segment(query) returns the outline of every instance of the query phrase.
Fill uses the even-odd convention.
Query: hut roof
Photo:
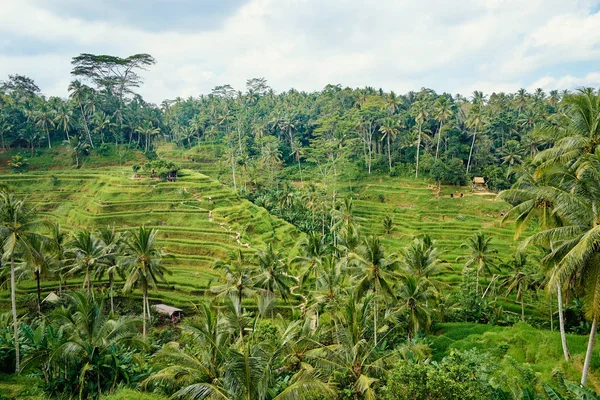
[[[184,311],[178,308],[174,307],[163,304],[158,304],[153,306],[152,306],[157,312],[166,314],[170,316],[177,312],[180,312]]]
[[[474,177],[473,179],[473,183],[478,184],[485,184],[485,179],[482,177]]]
[[[53,303],[61,299],[60,298],[55,292],[50,292],[42,301],[42,303],[45,302]]]

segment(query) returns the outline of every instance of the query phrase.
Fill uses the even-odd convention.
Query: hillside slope
[[[173,273],[161,290],[152,292],[151,296],[182,306],[188,305],[200,296],[217,275],[211,268],[215,260],[227,258],[228,254],[237,249],[248,253],[270,241],[276,246],[293,247],[299,235],[292,225],[272,216],[265,210],[237,196],[233,191],[205,175],[188,170],[175,182],[164,182],[147,178],[132,178],[130,168],[112,168],[74,171],[61,170],[0,175],[0,181],[6,183],[20,196],[25,196],[40,214],[70,230],[77,228],[98,228],[113,226],[124,229],[143,225],[159,229],[160,243],[173,258],[166,259],[165,263]],[[34,288],[31,280],[20,284],[21,291],[32,292]],[[56,288],[55,282],[44,282],[45,290]],[[3,301],[7,300],[8,293],[2,291]]]

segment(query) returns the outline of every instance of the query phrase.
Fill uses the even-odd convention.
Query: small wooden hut
[[[183,317],[183,310],[180,309],[175,307],[170,306],[163,304],[158,304],[153,306],[152,307],[159,313],[168,316],[172,322],[176,322],[180,321]]]

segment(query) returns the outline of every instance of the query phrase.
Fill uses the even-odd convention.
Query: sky
[[[206,94],[216,85],[231,84],[235,89],[244,90],[247,78],[264,77],[277,93],[291,88],[307,91],[320,90],[328,84],[356,87],[370,86],[400,93],[427,87],[439,92],[460,93],[468,97],[475,89],[488,94],[500,91],[570,89],[582,86],[600,87],[600,0],[32,0],[0,0],[0,81],[17,72],[33,78],[45,95],[66,97],[70,80],[71,58],[81,53],[108,54],[124,57],[138,53],[150,53],[158,63],[142,73],[145,83],[138,91],[148,100],[159,104],[162,100]]]

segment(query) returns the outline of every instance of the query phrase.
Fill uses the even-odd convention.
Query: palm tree
[[[42,277],[45,277],[55,270],[58,264],[51,247],[52,245],[48,239],[40,236],[41,235],[28,235],[26,238],[27,243],[24,255],[24,264],[26,271],[31,273],[36,281],[37,291],[37,308],[39,313],[41,310],[41,286],[40,281]]]
[[[369,291],[374,292],[373,308],[374,345],[377,345],[377,324],[378,304],[379,296],[386,296],[393,299],[395,296],[391,287],[391,281],[394,276],[393,270],[395,269],[397,259],[395,254],[391,254],[386,256],[385,251],[378,238],[369,235],[358,249],[357,253],[353,253],[348,256],[349,264],[358,266],[358,271],[355,277],[358,279],[357,292],[358,297],[363,296]]]
[[[176,399],[222,399],[243,400],[272,398],[278,400],[330,398],[334,394],[333,389],[324,379],[318,371],[307,365],[302,366],[291,378],[286,388],[278,394],[273,392],[274,377],[273,362],[283,351],[284,346],[274,346],[253,336],[249,337],[246,341],[234,342],[227,328],[223,317],[206,305],[201,305],[199,319],[182,327],[191,337],[189,344],[183,347],[177,342],[168,343],[158,352],[156,358],[167,366],[142,382],[142,389],[157,383],[171,390],[177,390],[172,397]]]
[[[560,215],[554,212],[555,205],[549,196],[554,190],[548,186],[545,176],[536,175],[534,170],[527,166],[519,169],[517,181],[511,189],[501,192],[498,196],[498,198],[516,205],[505,214],[503,221],[513,218],[515,219],[515,239],[519,237],[527,226],[529,226],[535,219],[543,231],[554,227],[558,227],[564,225]],[[556,284],[559,321],[559,327],[563,352],[565,360],[568,361],[570,357],[566,336],[563,307],[562,284]],[[550,249],[554,249],[554,244],[550,242]]]
[[[569,94],[564,97],[563,102],[567,107],[568,116],[564,125],[558,128],[546,127],[545,132],[557,139],[552,148],[543,151],[536,156],[535,161],[546,165],[559,164],[569,164],[575,162],[582,156],[588,154],[595,154],[600,145],[600,92],[589,88],[579,89],[576,94]]]
[[[62,286],[64,275],[63,263],[67,258],[66,246],[69,236],[62,228],[60,224],[49,223],[49,233],[47,237],[47,240],[50,246],[50,250],[56,262],[56,266],[52,274],[58,275],[59,282],[59,286],[58,290],[60,295],[62,292]]]
[[[440,96],[436,101],[434,105],[434,116],[439,125],[437,133],[437,141],[435,159],[437,160],[438,156],[442,130],[444,123],[451,119],[453,115],[452,105],[449,98],[446,96]]]
[[[151,121],[145,121],[141,126],[137,127],[135,131],[139,133],[140,135],[144,135],[145,139],[145,148],[144,153],[147,152],[151,143],[151,138],[156,134],[160,133],[160,127],[154,127]]]
[[[67,275],[76,275],[83,274],[82,290],[84,289],[90,294],[92,287],[92,276],[96,274],[96,270],[106,261],[107,254],[106,249],[101,240],[89,230],[81,230],[75,233],[73,240],[69,243],[67,252],[70,256],[70,264],[67,268]]]
[[[119,262],[119,257],[122,252],[124,243],[123,235],[117,232],[114,226],[100,229],[98,233],[99,237],[102,241],[102,245],[104,246],[106,255],[103,264],[102,262],[96,270],[96,277],[101,278],[105,273],[108,275],[109,283],[110,299],[111,313],[114,313],[114,296],[113,287],[116,276],[120,276],[123,280],[125,276],[124,265]]]
[[[512,140],[508,140],[502,150],[502,164],[506,164],[510,167],[521,163],[523,158],[523,153],[521,149],[518,141]]]
[[[111,120],[109,116],[104,113],[103,111],[99,111],[92,114],[92,120],[95,125],[94,131],[99,134],[101,139],[101,143],[104,144],[104,140],[105,132],[111,128],[114,124]]]
[[[70,98],[78,103],[80,110],[81,115],[90,145],[93,149],[94,146],[86,116],[86,112],[84,110],[84,103],[87,95],[90,90],[91,89],[84,85],[78,80],[73,80],[69,85]]]
[[[360,302],[355,295],[350,295],[344,308],[334,316],[333,344],[306,351],[306,359],[316,367],[332,373],[337,372],[342,374],[348,378],[353,392],[353,398],[357,400],[361,398],[368,399],[375,399],[375,385],[381,377],[385,376],[386,371],[396,360],[396,352],[390,351],[382,354],[377,347],[375,342],[367,339],[367,318],[371,297],[367,296]]]
[[[528,268],[527,257],[523,252],[517,252],[509,263],[501,265],[511,269],[511,274],[507,276],[503,279],[502,286],[507,286],[506,295],[510,295],[513,291],[516,292],[516,300],[521,302],[521,320],[525,322],[525,313],[524,300],[526,291],[537,288],[540,282],[540,278],[532,269]]]
[[[398,128],[399,124],[398,120],[393,118],[389,117],[384,120],[382,124],[379,128],[380,132],[383,134],[381,140],[385,139],[387,143],[388,157],[389,167],[390,173],[392,172],[391,149],[391,144],[396,138],[399,133],[400,133]]]
[[[54,112],[55,116],[54,122],[58,124],[58,125],[65,133],[67,138],[67,142],[70,142],[69,132],[71,125],[71,120],[73,112],[69,107],[67,103],[61,103],[57,110]]]
[[[20,358],[18,330],[18,323],[16,305],[15,259],[15,254],[20,251],[26,252],[27,248],[27,238],[32,235],[40,224],[35,218],[34,214],[28,207],[25,200],[17,199],[13,194],[6,191],[0,191],[0,238],[2,238],[3,252],[3,258],[8,258],[10,261],[10,279],[11,301],[11,308],[13,320],[13,331],[16,357],[15,368],[16,373],[20,371]]]
[[[117,364],[117,355],[120,348],[135,342],[139,320],[129,317],[121,317],[115,320],[105,315],[103,304],[84,292],[76,292],[68,297],[72,305],[58,309],[52,314],[52,318],[63,327],[66,337],[65,342],[56,349],[55,357],[68,365],[76,365],[80,368],[79,379],[79,399],[94,395],[90,391],[95,386],[98,396],[100,396],[103,388],[109,387],[112,391],[118,382],[119,369]],[[109,370],[114,377],[112,381],[101,379]]]
[[[354,215],[354,207],[352,197],[345,197],[339,208],[332,209],[330,213],[332,222],[331,231],[335,232],[335,237],[336,241],[333,245],[337,245],[338,240],[341,239],[348,241],[351,236],[358,235],[358,231],[359,227],[358,223],[361,219]]]
[[[431,324],[430,310],[428,307],[429,301],[435,299],[437,291],[430,281],[423,277],[407,275],[402,275],[397,295],[399,305],[397,312],[406,316],[408,323],[408,339],[411,340],[422,327],[427,330]]]
[[[542,169],[537,172],[543,174],[551,185],[546,191],[555,211],[562,218],[563,226],[552,227],[535,234],[525,241],[523,245],[534,244],[549,244],[558,243],[542,261],[547,264],[556,266],[550,277],[549,286],[553,288],[565,282],[574,282],[579,290],[583,293],[585,314],[592,323],[581,383],[584,387],[587,381],[596,332],[600,318],[600,301],[596,295],[600,290],[600,252],[598,252],[598,242],[600,214],[597,194],[600,190],[600,169],[596,155],[583,154],[570,167]]]
[[[264,249],[259,249],[256,253],[256,257],[260,271],[255,278],[255,285],[274,294],[277,292],[284,301],[288,301],[291,286],[298,283],[297,278],[286,273],[287,267],[281,254],[274,249],[270,242]]]
[[[466,240],[460,247],[469,250],[469,255],[457,257],[457,261],[462,260],[466,260],[465,267],[470,268],[474,268],[476,272],[476,294],[479,295],[479,278],[482,272],[490,272],[498,258],[495,254],[497,254],[497,250],[492,248],[490,244],[492,237],[486,237],[484,233],[478,232]]]
[[[481,133],[484,127],[487,123],[486,117],[480,104],[475,104],[470,108],[468,117],[467,121],[467,125],[472,131],[473,138],[470,149],[466,172],[469,173],[471,165],[471,161],[475,142],[477,133]]]
[[[443,253],[437,247],[435,243],[427,234],[422,237],[414,239],[412,243],[403,250],[400,262],[401,267],[405,275],[414,276],[427,280],[438,288],[440,282],[435,279],[445,271],[451,270],[450,265],[440,258]]]
[[[423,100],[418,100],[412,104],[411,109],[411,113],[414,118],[417,125],[418,138],[417,143],[416,166],[416,170],[415,177],[418,177],[419,163],[419,157],[421,144],[422,130],[423,123],[426,121],[429,115],[426,105]]]
[[[34,112],[34,118],[36,122],[36,126],[40,127],[47,135],[48,145],[51,149],[51,144],[49,131],[49,127],[54,127],[53,112],[50,110],[45,102],[42,102],[39,107],[39,109]]]
[[[165,281],[164,275],[169,272],[161,263],[162,259],[166,255],[156,242],[157,230],[142,226],[136,231],[132,231],[125,242],[124,251],[126,255],[121,261],[123,265],[129,268],[128,275],[124,285],[124,290],[129,292],[136,284],[142,292],[143,310],[143,336],[146,337],[146,317],[150,318],[150,308],[148,298],[148,290],[157,286],[158,281]]]
[[[225,261],[220,260],[216,262],[214,268],[223,271],[225,284],[211,287],[211,292],[216,293],[218,297],[234,295],[241,306],[244,296],[250,297],[256,295],[255,278],[257,274],[256,268],[249,265],[246,260],[242,251],[239,249],[230,255],[229,260]]]

